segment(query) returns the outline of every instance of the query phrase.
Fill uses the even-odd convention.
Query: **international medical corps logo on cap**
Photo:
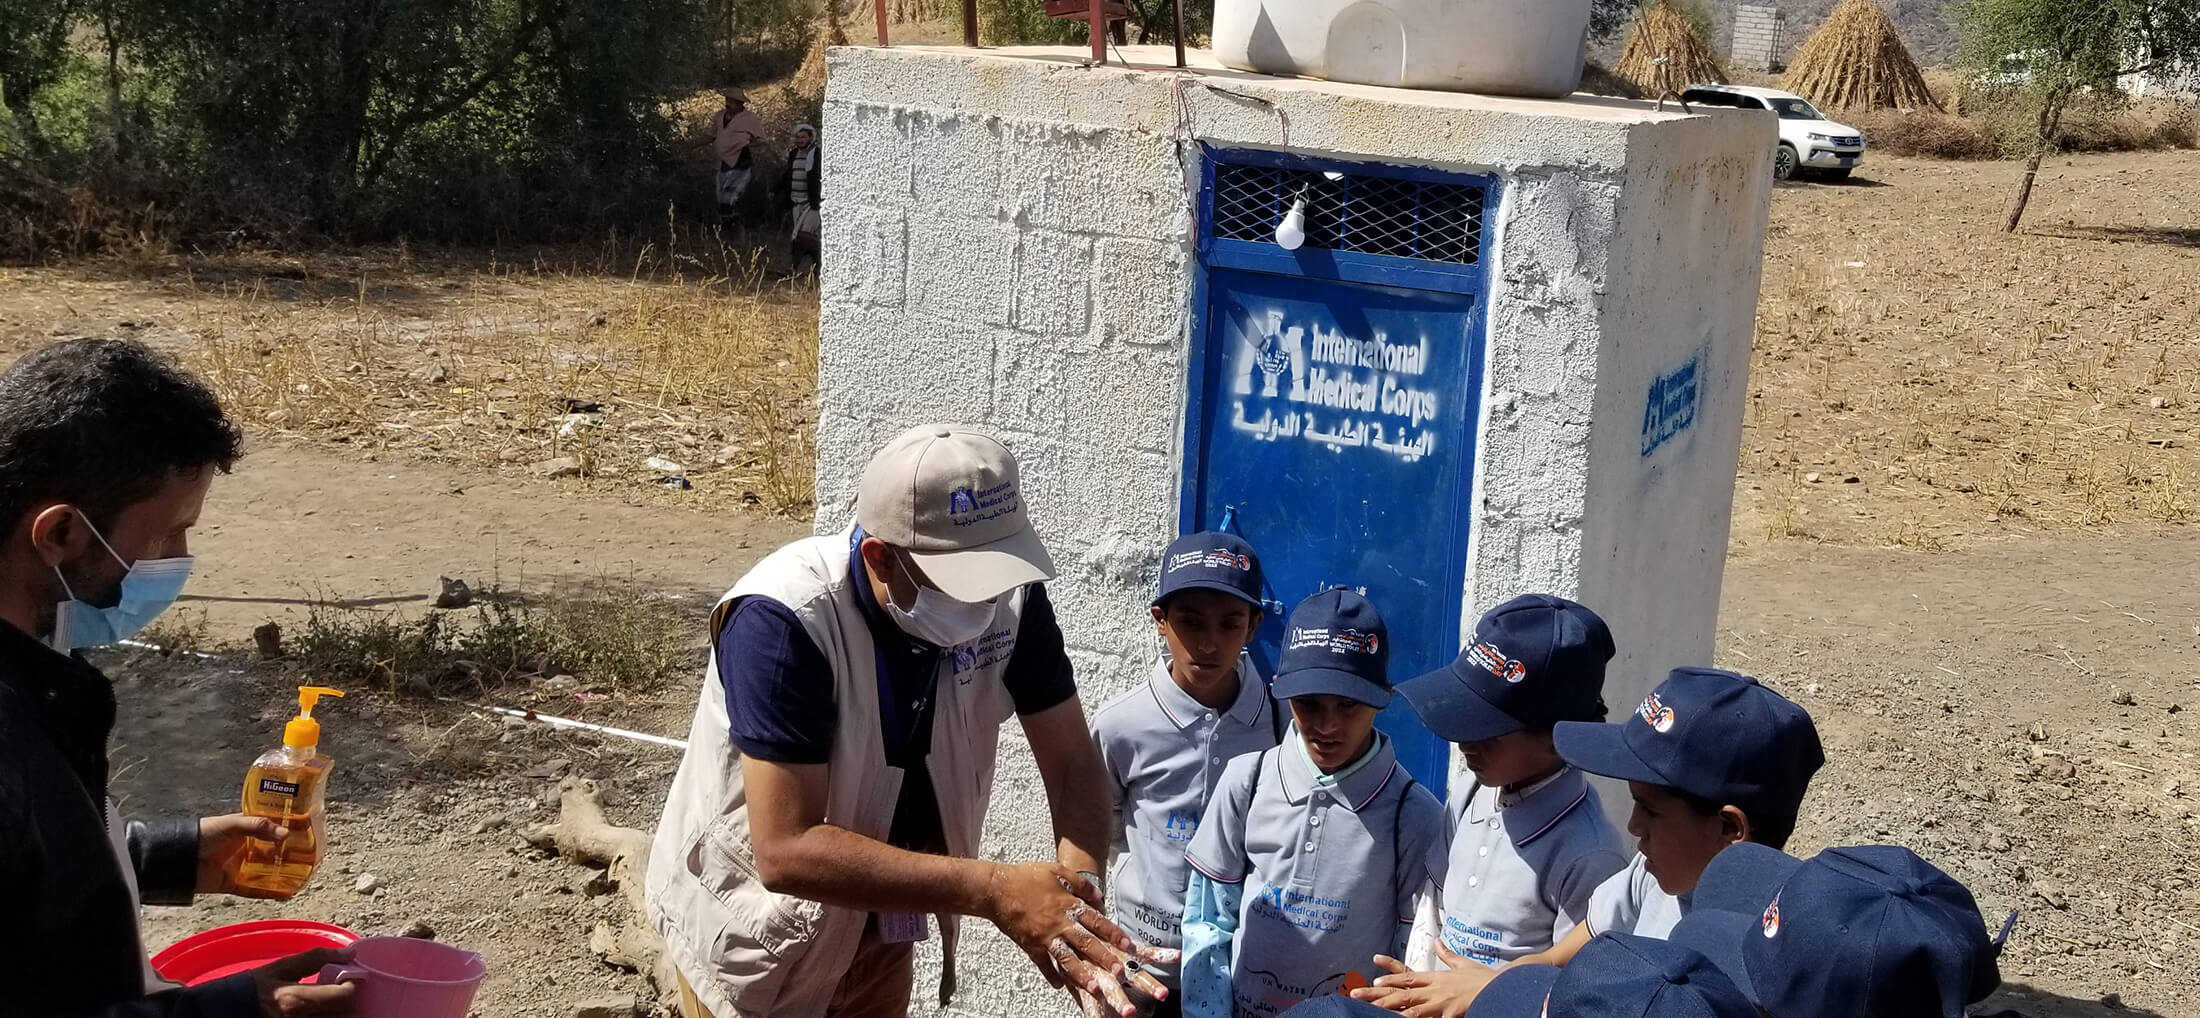
[[[967,487],[958,487],[948,492],[948,514],[950,523],[957,527],[966,527],[1022,511],[1018,487],[1016,481],[1010,480],[986,489],[974,491]]]
[[[1165,563],[1164,573],[1173,573],[1188,568],[1221,569],[1248,572],[1254,567],[1250,556],[1225,549],[1186,552],[1175,555]]]
[[[1372,656],[1380,652],[1382,636],[1377,632],[1346,629],[1306,628],[1294,628],[1290,630],[1287,650],[1325,650],[1334,654],[1355,654]]]
[[[1674,726],[1676,719],[1673,709],[1663,703],[1661,698],[1654,690],[1641,704],[1636,712],[1653,730],[1662,734],[1670,732]]]
[[[1511,684],[1516,684],[1527,678],[1527,668],[1523,661],[1510,658],[1491,642],[1483,641],[1472,644],[1466,655],[1468,661],[1475,666],[1481,668]]]
[[[1776,937],[1779,931],[1781,922],[1779,897],[1776,895],[1761,916],[1761,924],[1764,937],[1768,939]]]

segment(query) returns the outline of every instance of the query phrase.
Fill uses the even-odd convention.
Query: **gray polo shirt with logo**
[[[1580,771],[1568,766],[1546,780],[1513,794],[1471,782],[1456,790],[1447,813],[1452,829],[1448,856],[1438,872],[1441,939],[1450,951],[1487,964],[1509,961],[1549,948],[1589,914],[1590,899],[1600,884],[1626,867],[1625,842],[1603,814],[1598,795]]]
[[[1609,878],[1593,892],[1584,921],[1592,934],[1621,933],[1665,940],[1687,911],[1688,895],[1676,896],[1666,893],[1647,870],[1645,857],[1638,852],[1626,868]]]
[[[1293,728],[1278,748],[1231,762],[1188,853],[1189,862],[1212,880],[1244,884],[1239,925],[1231,951],[1236,1015],[1269,1018],[1304,1000],[1338,991],[1351,971],[1371,981],[1382,974],[1372,957],[1393,952],[1403,924],[1412,922],[1417,899],[1430,882],[1429,862],[1439,853],[1445,826],[1442,804],[1399,765],[1387,737],[1378,737],[1374,758],[1332,786],[1320,787],[1302,751],[1289,742],[1299,737]]]
[[[1226,712],[1218,713],[1195,700],[1173,680],[1166,655],[1155,665],[1147,681],[1109,700],[1092,717],[1091,730],[1109,775],[1120,826],[1115,837],[1116,862],[1111,876],[1112,916],[1133,938],[1158,947],[1180,948],[1188,869],[1185,852],[1197,831],[1211,795],[1231,758],[1277,746],[1285,721],[1248,656],[1239,658],[1239,694]],[[1178,985],[1175,965],[1153,967],[1156,976],[1172,987]]]

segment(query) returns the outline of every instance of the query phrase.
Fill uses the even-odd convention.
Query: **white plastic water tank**
[[[1223,64],[1237,69],[1376,85],[1538,97],[1562,97],[1578,87],[1584,61],[1592,0],[1216,0],[1212,50]]]

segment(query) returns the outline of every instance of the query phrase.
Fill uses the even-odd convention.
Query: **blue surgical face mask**
[[[55,650],[65,653],[82,648],[112,644],[133,637],[177,600],[187,580],[194,560],[190,556],[139,560],[133,563],[124,561],[85,516],[79,514],[101,545],[126,571],[121,583],[118,603],[114,607],[98,608],[78,599],[57,566],[55,571],[70,599],[58,602],[54,632],[47,643]]]

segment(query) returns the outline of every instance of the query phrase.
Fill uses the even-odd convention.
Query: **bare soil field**
[[[391,458],[561,479],[582,490],[615,490],[664,505],[750,505],[781,513],[805,513],[809,498],[816,361],[815,290],[769,276],[763,253],[711,233],[675,229],[658,238],[612,239],[601,250],[435,255],[394,248],[300,256],[250,252],[117,259],[56,269],[0,270],[0,344],[11,350],[71,335],[132,336],[171,351],[212,380],[235,412],[267,440],[328,448],[369,461]]]
[[[2200,536],[2190,530],[2200,338],[2200,165],[2190,153],[2080,159],[2049,167],[2027,234],[1995,234],[2012,168],[1875,159],[1858,184],[1782,187],[1775,196],[1718,663],[1761,675],[1813,711],[1830,749],[1795,849],[1881,840],[1909,845],[1968,881],[1992,917],[2022,912],[2003,967],[2011,985],[1993,1004],[2031,1015],[2179,1014],[2200,983],[2185,958],[2200,941],[2199,728],[2200,592],[2180,579],[2200,568]],[[249,630],[272,618],[296,633],[314,610],[421,616],[442,575],[542,600],[581,595],[610,582],[642,590],[681,622],[681,668],[611,692],[524,683],[451,692],[449,701],[366,691],[325,712],[336,775],[333,856],[312,888],[286,905],[215,900],[147,913],[149,944],[243,918],[294,915],[390,934],[418,922],[490,956],[482,1016],[569,1018],[580,1001],[642,988],[589,953],[589,930],[627,908],[586,870],[527,848],[515,831],[553,816],[557,780],[576,774],[604,781],[616,820],[646,825],[654,817],[677,754],[649,744],[505,720],[482,705],[513,706],[681,738],[693,703],[706,600],[806,519],[816,339],[808,292],[658,250],[646,258],[429,256],[397,250],[318,256],[189,255],[0,272],[0,347],[14,352],[62,335],[142,335],[213,377],[253,430],[253,455],[212,493],[191,594],[159,638],[213,654],[116,652],[106,658],[121,690],[117,785],[132,810],[198,812],[231,809],[245,765],[280,728],[300,666],[251,655]]]
[[[1787,539],[1857,545],[1902,545],[1925,548],[2073,529],[2111,531],[2191,520],[2200,502],[2200,453],[2192,434],[2200,413],[2200,160],[2191,152],[2055,160],[2045,169],[2024,230],[2012,238],[1998,231],[2020,170],[2014,163],[1969,164],[1874,158],[1853,185],[1785,187],[1776,194],[1762,287],[1734,533],[1739,543]]]

